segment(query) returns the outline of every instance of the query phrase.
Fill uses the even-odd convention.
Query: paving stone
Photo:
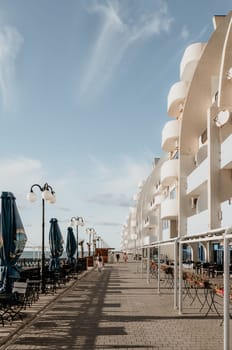
[[[162,287],[159,295],[157,291],[157,281],[153,278],[150,284],[147,283],[145,274],[140,273],[136,262],[126,264],[122,263],[105,266],[104,270],[100,273],[95,270],[90,271],[81,279],[73,282],[55,296],[49,297],[44,296],[27,312],[24,321],[19,321],[9,326],[1,328],[1,350],[14,350],[25,349],[56,350],[110,350],[114,349],[143,350],[147,349],[162,350],[207,350],[212,349],[223,350],[223,327],[219,318],[215,316],[215,312],[210,312],[208,317],[204,317],[205,311],[199,312],[201,304],[197,301],[190,305],[191,299],[186,297],[183,302],[183,315],[179,315],[173,306],[173,290]],[[10,336],[11,340],[3,343]]]

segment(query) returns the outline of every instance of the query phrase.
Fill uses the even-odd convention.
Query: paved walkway
[[[79,280],[72,282],[68,288],[59,292],[55,300],[50,295],[51,301],[40,300],[36,311],[26,311],[33,314],[34,318],[25,327],[21,320],[17,323],[22,327],[13,337],[12,333],[9,341],[1,346],[0,349],[15,350],[37,349],[44,350],[92,350],[96,349],[101,350],[122,349],[137,350],[141,349],[180,350],[210,350],[214,349],[223,350],[223,326],[221,326],[221,319],[215,318],[215,313],[205,317],[203,313],[199,313],[199,304],[191,305],[187,297],[184,301],[184,313],[181,317],[173,307],[173,290],[162,288],[161,294],[157,294],[156,282],[153,278],[148,286],[146,279],[137,272],[137,263],[121,263],[112,265],[107,265],[101,273],[93,270]],[[42,312],[35,316],[42,307]],[[28,314],[24,322],[28,319]]]

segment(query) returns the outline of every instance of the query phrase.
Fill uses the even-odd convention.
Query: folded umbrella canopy
[[[49,241],[50,249],[50,257],[51,257],[49,269],[52,270],[58,270],[60,267],[59,262],[59,258],[63,253],[63,240],[61,232],[58,224],[58,220],[56,218],[52,218],[50,221]]]
[[[0,280],[0,291],[10,291],[12,287],[12,282],[20,277],[20,274],[16,264],[24,249],[26,244],[27,238],[16,204],[14,195],[10,192],[2,192],[1,199],[0,229],[0,265],[1,269]]]
[[[75,254],[77,247],[76,239],[74,235],[73,229],[72,227],[68,227],[67,230],[66,248],[66,251],[68,259],[68,263],[72,265],[75,264],[75,258],[72,256]]]

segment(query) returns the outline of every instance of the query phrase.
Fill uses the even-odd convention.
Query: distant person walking
[[[100,273],[102,271],[103,263],[103,257],[101,256],[97,256],[97,268]]]
[[[125,252],[123,256],[124,261],[126,264],[128,260],[128,256],[126,252]]]
[[[120,254],[118,253],[116,254],[116,258],[117,264],[119,262],[120,258]]]

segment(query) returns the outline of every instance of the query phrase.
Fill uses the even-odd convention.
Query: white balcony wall
[[[179,117],[182,112],[181,108],[180,106],[184,104],[184,101],[187,95],[188,89],[188,84],[185,82],[182,81],[175,83],[171,88],[168,95],[168,103],[167,112],[169,116],[174,117]]]
[[[177,159],[171,159],[164,162],[161,168],[160,177],[161,183],[163,187],[168,186],[172,184],[178,177],[178,164],[179,160]]]
[[[148,212],[153,211],[155,208],[155,199],[153,198],[148,204]]]
[[[187,194],[189,194],[195,190],[197,188],[205,182],[207,181],[208,175],[208,158],[207,158],[187,177]]]
[[[127,249],[130,250],[134,250],[135,248],[135,244],[133,240],[130,240],[127,245]]]
[[[136,227],[136,220],[131,220],[131,227],[134,228]]]
[[[232,214],[232,202],[226,201],[221,204],[222,217],[221,226],[224,227],[230,227],[232,226],[232,222],[231,218]]]
[[[178,202],[176,198],[174,199],[165,199],[161,204],[161,219],[173,219],[177,217],[178,213]]]
[[[158,221],[157,216],[150,215],[149,214],[148,219],[145,223],[144,227],[148,228],[152,228],[156,226],[158,223]]]
[[[174,151],[178,143],[179,134],[180,122],[179,120],[172,120],[168,122],[167,122],[164,127],[162,131],[162,149],[166,152]]]
[[[208,154],[208,146],[209,145],[205,144],[201,146],[195,156],[196,165],[198,166],[207,158]]]
[[[205,43],[194,43],[186,48],[180,64],[180,79],[184,81],[191,81],[197,65],[199,61],[203,51],[206,45]]]
[[[160,205],[162,201],[163,197],[162,195],[156,195],[155,198],[155,206]]]
[[[206,210],[199,213],[188,218],[187,219],[187,235],[189,236],[200,233],[207,232],[209,229],[209,223],[208,210]]]
[[[163,229],[162,234],[162,240],[165,241],[169,240],[170,238],[170,228],[166,228],[168,229]]]
[[[143,244],[145,245],[149,245],[150,243],[150,236],[145,236],[143,239]]]
[[[222,143],[221,148],[221,168],[228,169],[232,169],[232,151],[231,153],[232,147],[232,135],[231,135]]]

